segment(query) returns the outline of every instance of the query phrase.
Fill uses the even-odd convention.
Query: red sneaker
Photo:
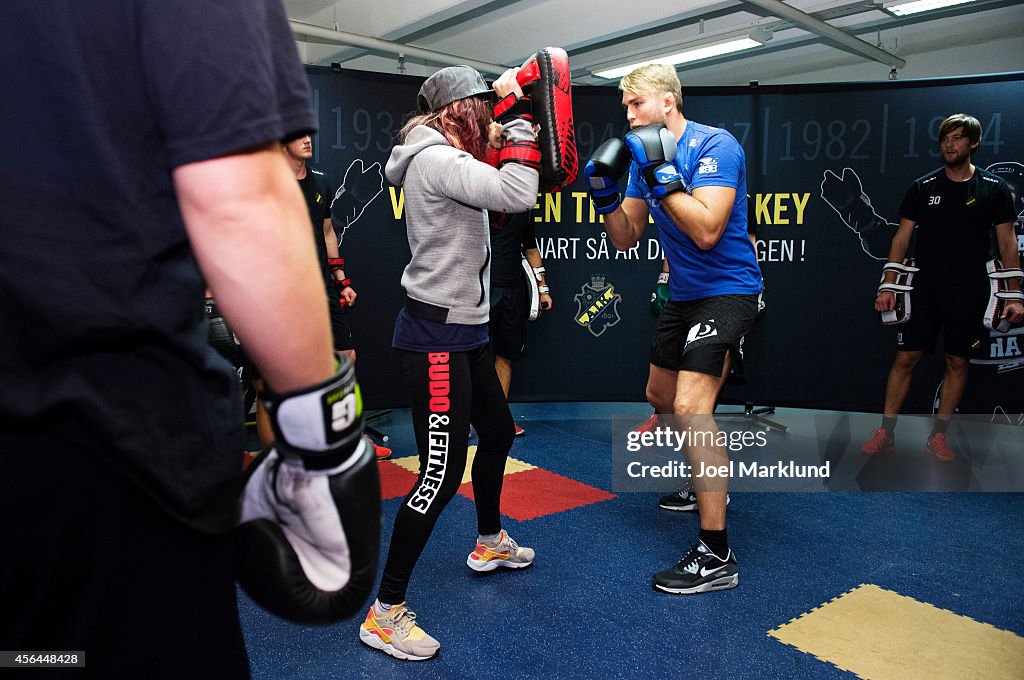
[[[928,439],[924,450],[925,454],[933,457],[942,462],[951,462],[956,459],[956,453],[948,446],[946,433],[934,433]]]
[[[659,419],[656,413],[650,416],[648,420],[634,429],[633,432],[641,433],[648,432],[653,432],[659,425]]]
[[[376,443],[371,441],[371,443],[374,447],[375,451],[376,459],[379,462],[387,459],[391,457],[393,452],[390,448],[376,444]]]
[[[517,437],[521,436],[525,434],[525,430],[521,427],[518,424],[514,423],[514,435]]]
[[[874,455],[882,453],[891,453],[895,451],[894,440],[894,436],[884,428],[878,428],[872,432],[871,439],[861,447],[861,452],[866,455]]]

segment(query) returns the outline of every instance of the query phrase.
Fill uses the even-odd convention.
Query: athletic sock
[[[890,417],[884,416],[882,420],[881,428],[887,431],[892,436],[897,422],[897,417]]]
[[[500,543],[501,532],[499,531],[498,533],[478,536],[478,542],[490,548],[496,547]]]
[[[946,434],[947,430],[950,423],[950,420],[937,417],[933,420],[932,436],[938,433]]]
[[[374,605],[377,613],[382,614],[387,614],[394,605],[382,603],[378,598]]]
[[[708,530],[701,528],[699,532],[699,537],[706,547],[714,553],[718,557],[723,560],[728,557],[729,551],[727,529],[719,530]]]

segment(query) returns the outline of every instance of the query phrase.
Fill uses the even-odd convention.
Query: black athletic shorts
[[[525,284],[511,287],[491,287],[490,336],[495,355],[511,360],[521,359],[527,357],[527,307],[528,303]]]
[[[666,303],[652,338],[650,364],[673,371],[685,370],[718,376],[722,373],[726,351],[732,354],[732,369],[739,376],[743,375],[741,345],[743,336],[752,328],[757,310],[757,295],[724,295],[684,302],[670,301]]]
[[[917,351],[934,352],[941,329],[944,336],[944,351],[948,354],[965,358],[970,355],[972,346],[985,335],[982,319],[990,291],[986,281],[974,286],[942,289],[928,288],[915,288],[911,293],[911,319],[897,327],[897,346],[899,351]]]

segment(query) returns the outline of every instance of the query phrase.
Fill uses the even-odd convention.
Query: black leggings
[[[417,481],[398,511],[378,598],[384,604],[398,604],[404,601],[411,574],[441,512],[458,490],[465,470],[470,423],[477,430],[479,442],[472,469],[472,480],[479,534],[497,534],[501,529],[499,506],[505,463],[514,438],[514,423],[494,367],[492,355],[484,347],[470,352],[446,352],[426,353],[397,350],[410,396],[412,416],[419,455],[419,473]]]

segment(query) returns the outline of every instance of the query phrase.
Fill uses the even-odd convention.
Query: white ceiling
[[[788,0],[783,8],[779,0],[724,1],[670,0],[380,0],[284,0],[305,63],[379,72],[426,75],[449,63],[470,63],[478,67],[518,65],[542,46],[560,46],[568,51],[575,84],[615,84],[591,75],[599,67],[622,65],[675,52],[690,43],[762,28],[773,34],[765,46],[734,55],[682,66],[679,71],[683,85],[735,85],[882,80],[890,77],[893,62],[905,61],[895,72],[899,80],[1024,70],[1024,0],[977,0],[960,6],[905,18],[894,17],[870,0]],[[831,26],[872,46],[879,61],[853,52],[828,35]],[[331,31],[303,29],[299,22]],[[347,44],[330,44],[324,41],[340,38]],[[320,33],[321,38],[303,34],[303,30]],[[405,54],[401,67],[397,52]],[[795,17],[786,10],[800,10]]]

